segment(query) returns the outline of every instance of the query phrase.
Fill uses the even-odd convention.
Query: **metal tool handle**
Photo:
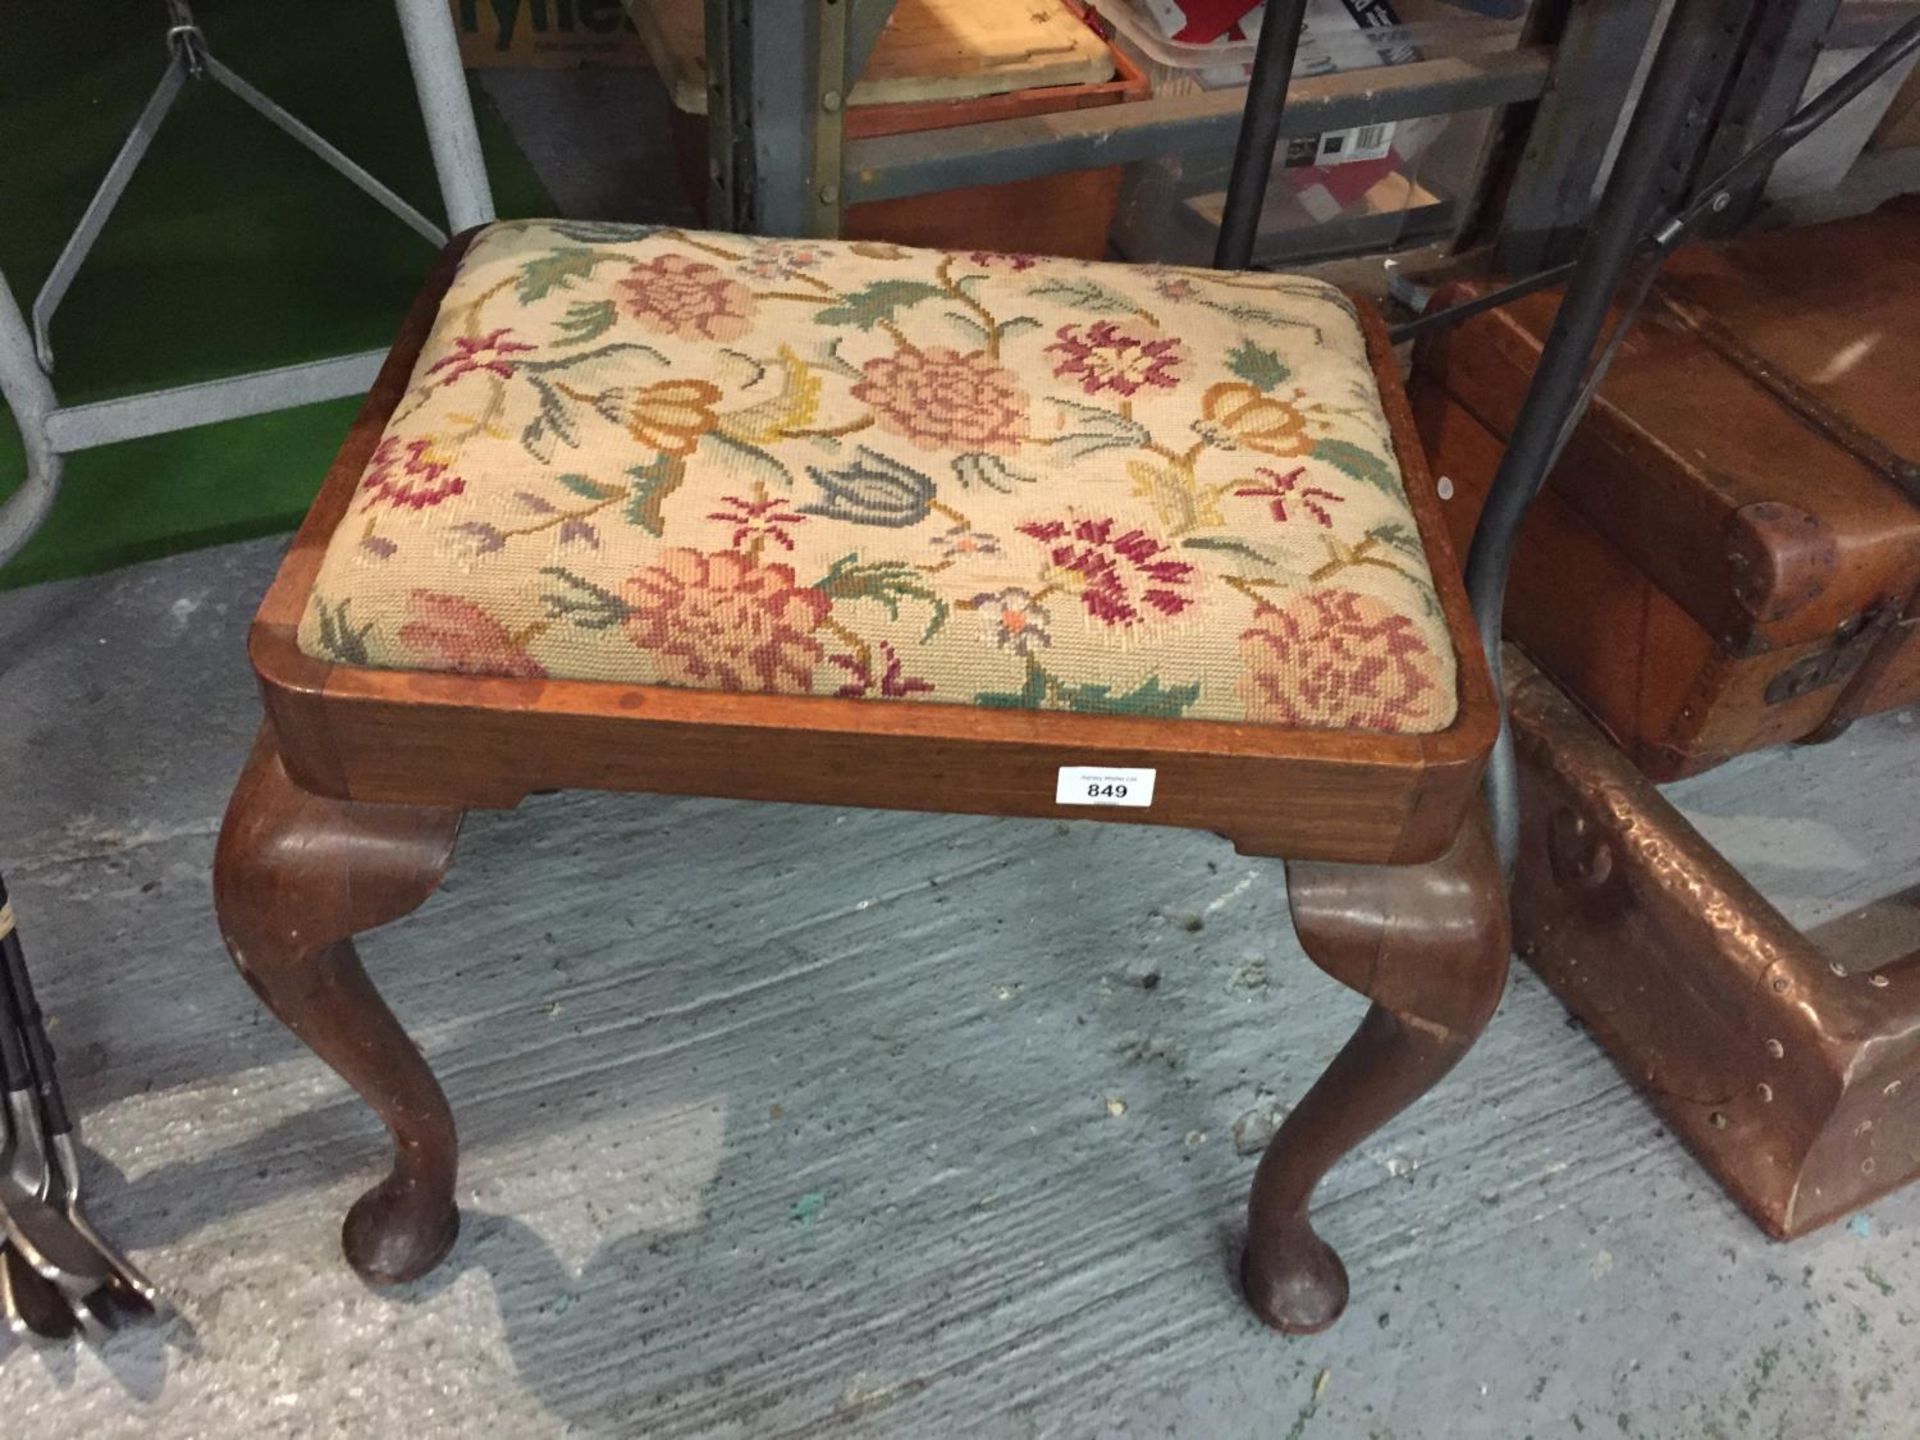
[[[33,1074],[22,1034],[18,1026],[10,986],[0,984],[0,1088],[9,1094],[32,1090]]]
[[[0,1048],[10,1041],[21,1051],[25,1072],[23,1084],[37,1087],[48,1138],[70,1133],[72,1125],[57,1078],[54,1051],[46,1031],[44,1017],[33,991],[4,878],[0,875],[0,989],[5,989],[11,1023],[0,1027],[8,1033],[0,1039]]]

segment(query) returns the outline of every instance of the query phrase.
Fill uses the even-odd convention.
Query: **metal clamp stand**
[[[168,66],[31,306],[31,330],[0,275],[0,398],[14,411],[28,458],[26,480],[0,509],[0,564],[17,552],[44,519],[58,491],[62,455],[71,451],[358,393],[368,387],[385,353],[375,351],[82,406],[60,407],[52,387],[51,320],[171,108],[190,80],[211,79],[298,142],[436,247],[446,244],[446,233],[357,163],[214,57],[185,0],[168,0]],[[450,222],[459,230],[494,217],[450,13],[440,0],[397,0],[410,61]]]

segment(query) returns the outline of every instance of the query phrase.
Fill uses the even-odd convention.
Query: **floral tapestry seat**
[[[1456,665],[1353,305],[1335,288],[1304,278],[558,222],[505,222],[486,229],[466,253],[410,380],[328,548],[298,634],[305,653],[354,666],[1411,733],[1444,730],[1456,716]]]

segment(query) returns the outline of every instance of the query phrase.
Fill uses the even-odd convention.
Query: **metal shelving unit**
[[[1244,88],[1162,97],[1118,106],[868,139],[844,137],[845,98],[892,11],[894,0],[705,0],[709,70],[710,209],[716,226],[769,234],[834,236],[844,205],[1235,145],[1247,99]],[[1277,122],[1282,140],[1362,125],[1509,106],[1507,165],[1493,180],[1500,207],[1491,235],[1501,267],[1520,274],[1568,258],[1594,214],[1603,174],[1644,59],[1662,26],[1661,0],[1536,0],[1514,48],[1291,80]],[[1911,0],[1756,0],[1730,9],[1699,75],[1679,154],[1692,156],[1691,167],[1669,178],[1669,194],[1779,124],[1797,101],[1822,47],[1871,45],[1916,11]],[[1765,181],[1762,175],[1732,207],[1731,219],[1750,215]]]

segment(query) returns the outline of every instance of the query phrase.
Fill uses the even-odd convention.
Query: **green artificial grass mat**
[[[386,346],[434,258],[431,245],[210,79],[187,85],[53,321],[54,384],[62,403],[76,403]],[[70,454],[58,504],[39,533],[0,573],[0,589],[83,574],[179,550],[288,529],[302,517],[359,402],[351,398]],[[166,8],[159,0],[91,0],[85,4],[12,6],[0,61],[0,266],[25,311],[164,68]],[[392,0],[199,0],[195,13],[213,53],[437,221],[445,221]],[[552,203],[482,93],[473,94],[497,207],[503,217],[549,213]],[[0,409],[0,493],[10,493],[24,476],[24,456],[13,421]]]

